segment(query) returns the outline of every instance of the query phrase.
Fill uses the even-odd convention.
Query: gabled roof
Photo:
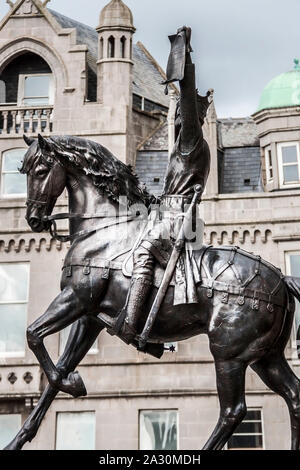
[[[163,105],[169,108],[169,97],[164,92],[165,86],[160,83],[166,79],[164,72],[142,43],[139,42],[133,46],[134,75],[133,88],[133,92],[150,100]]]
[[[164,93],[164,86],[160,83],[166,78],[163,71],[141,42],[133,45],[133,60],[134,64],[133,73],[133,93],[146,98],[156,103],[162,104],[164,106],[169,107],[169,98]],[[49,8],[49,11],[63,28],[75,28],[77,33],[77,44],[86,44],[88,48],[93,69],[96,67],[98,42],[98,34],[95,29],[63,15]]]
[[[62,28],[75,28],[77,35],[77,44],[84,44],[88,46],[89,51],[93,57],[97,60],[97,46],[98,34],[95,29],[91,27],[72,19],[61,14],[49,8],[47,9],[57,21]]]
[[[251,118],[240,118],[238,119],[223,119],[217,120],[217,129],[220,151],[218,152],[219,180],[220,193],[236,193],[259,192],[263,191],[261,177],[261,160],[260,149],[256,126],[254,122]],[[137,154],[136,167],[136,171],[139,176],[141,181],[145,183],[149,191],[158,196],[162,191],[164,178],[168,160],[168,123],[162,123],[141,145]]]
[[[161,195],[163,190],[164,180],[166,174],[168,163],[168,151],[156,151],[148,150],[146,151],[138,152],[137,157],[135,170],[141,182],[143,182],[146,186],[148,191],[152,194],[156,196]]]
[[[152,151],[168,151],[168,121],[162,121],[159,125],[145,140],[145,141],[140,144],[138,150],[143,151],[151,150]]]
[[[250,147],[225,148],[220,163],[221,168],[220,175],[220,192],[225,194],[232,193],[263,192],[261,177],[261,162],[260,147]]]
[[[30,0],[33,10],[30,16],[44,16],[49,23],[50,23],[54,30],[58,33],[60,29],[60,26],[53,17],[46,6],[49,0],[43,0],[45,1],[37,0]],[[0,25],[0,30],[5,26],[11,17],[15,16],[19,16],[20,10],[25,1],[26,0],[16,0],[14,4],[12,2],[10,5],[10,9],[6,16],[1,20]],[[29,16],[21,12],[21,16]]]
[[[218,119],[218,144],[220,148],[250,147],[251,146],[255,147],[259,146],[259,141],[257,129],[256,125],[253,119],[249,117],[244,118],[238,118]]]

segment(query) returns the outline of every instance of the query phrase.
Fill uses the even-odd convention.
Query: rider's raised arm
[[[186,61],[184,73],[184,77],[180,82],[180,104],[181,126],[181,152],[187,153],[191,151],[200,138],[203,138],[202,128],[200,122],[198,114],[197,97],[195,74],[195,66],[192,62],[190,52],[186,51]]]

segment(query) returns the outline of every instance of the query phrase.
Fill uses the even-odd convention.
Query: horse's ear
[[[38,134],[38,139],[39,145],[42,150],[51,150],[51,147],[48,141],[40,134]]]
[[[23,138],[25,142],[29,147],[34,143],[35,139],[27,137],[24,133]]]

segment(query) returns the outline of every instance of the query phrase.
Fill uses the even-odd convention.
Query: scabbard
[[[142,349],[147,342],[148,338],[157,315],[165,296],[171,280],[178,260],[182,250],[174,248],[173,250],[163,277],[160,287],[156,296],[150,312],[145,326],[140,338],[139,344]]]

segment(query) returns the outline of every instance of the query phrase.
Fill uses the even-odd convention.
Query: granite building
[[[141,179],[154,194],[160,194],[170,149],[174,140],[174,119],[177,88],[173,87],[168,98],[160,84],[166,75],[142,43],[134,43],[135,28],[131,10],[120,0],[112,0],[100,13],[98,28],[93,29],[50,9],[47,1],[35,0],[10,0],[10,11],[0,24],[0,388],[0,447],[4,446],[16,432],[40,396],[45,386],[44,375],[25,341],[26,326],[42,314],[59,291],[62,261],[69,247],[52,239],[48,233],[34,234],[24,220],[26,183],[18,168],[26,149],[22,137],[23,133],[31,137],[70,134],[91,139],[103,144],[125,163],[134,165]],[[175,353],[166,352],[160,361],[139,353],[103,332],[79,367],[89,395],[76,400],[60,393],[49,411],[36,438],[26,449],[197,449],[202,446],[216,423],[218,411],[214,366],[206,337],[199,336],[177,344]],[[214,105],[210,106],[203,130],[211,148],[212,168],[201,209],[205,224],[205,243],[216,245],[237,245],[270,261],[286,273],[300,276],[300,68],[296,60],[293,70],[274,78],[262,92],[261,102],[253,116],[239,119],[218,119]],[[271,392],[253,372],[247,374],[248,416],[229,443],[228,448],[289,449],[289,415],[283,400]],[[47,338],[46,346],[55,362],[63,350],[68,331]],[[292,368],[298,374],[299,362],[295,354],[295,336],[294,331],[286,352]],[[67,198],[65,193],[58,201],[57,210],[66,212]]]

